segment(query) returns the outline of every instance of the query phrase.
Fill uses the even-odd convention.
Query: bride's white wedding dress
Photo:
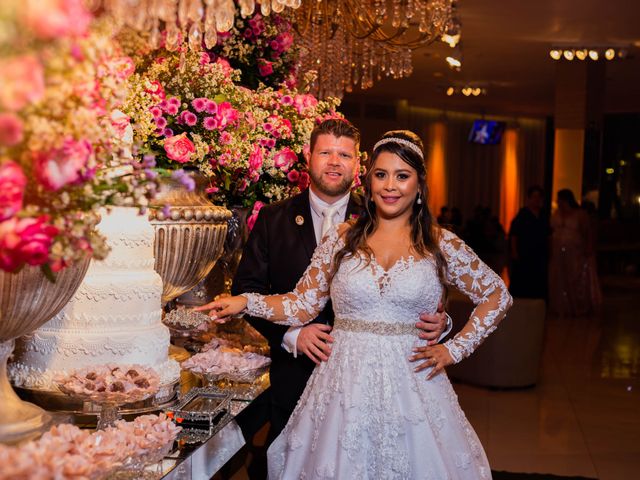
[[[315,369],[293,414],[284,430],[268,450],[269,479],[381,479],[490,479],[491,474],[485,453],[475,433],[458,404],[457,397],[445,373],[426,381],[428,370],[416,373],[408,359],[414,346],[423,345],[414,326],[421,312],[435,312],[443,290],[432,259],[401,259],[386,272],[374,259],[368,264],[362,258],[346,258],[332,280],[329,275],[333,256],[345,244],[334,227],[315,252],[311,263],[293,293],[269,296],[248,293],[247,313],[290,325],[298,325],[312,320],[331,297],[335,316],[331,357]],[[510,305],[511,299],[503,282],[456,235],[442,230],[440,245],[447,262],[447,282],[467,294],[477,305],[467,326],[446,345],[456,362],[469,355],[495,327]],[[487,296],[497,290],[499,299],[490,301]]]

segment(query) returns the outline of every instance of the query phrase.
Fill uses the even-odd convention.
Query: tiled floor
[[[548,318],[540,379],[535,387],[521,390],[497,391],[460,384],[455,385],[462,406],[484,445],[493,470],[582,476],[604,480],[625,480],[640,479],[640,317],[640,289],[623,292],[615,291],[606,292],[603,314],[590,318]],[[247,479],[246,469],[241,468],[230,476],[234,480]]]
[[[455,385],[462,406],[484,445],[493,469],[514,472],[552,473],[558,475],[577,475],[605,480],[624,480],[640,478],[640,318],[637,313],[639,303],[637,292],[607,292],[602,315],[591,318],[548,318],[540,381],[536,387],[517,391],[494,391],[459,384]]]

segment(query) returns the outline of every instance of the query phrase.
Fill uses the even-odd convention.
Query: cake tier
[[[17,343],[15,352],[17,360],[8,367],[10,377],[14,384],[21,387],[54,390],[53,378],[57,375],[93,365],[101,365],[110,363],[125,364],[139,364],[153,368],[159,375],[163,384],[177,380],[180,370],[176,362],[168,359],[169,331],[161,323],[153,327],[137,328],[130,326],[126,331],[122,329],[102,332],[91,331],[82,333],[72,330],[64,330],[48,331],[40,329],[30,335],[24,337]]]
[[[161,302],[162,280],[154,270],[140,271],[125,271],[101,274],[91,267],[86,277],[72,299],[61,312],[41,327],[39,331],[67,330],[71,331],[78,330],[97,332],[113,331],[119,328],[125,329],[157,326],[161,325]]]
[[[107,258],[102,261],[93,261],[90,268],[100,271],[124,269],[128,271],[142,269],[153,269],[154,264],[153,247],[155,232],[146,215],[139,215],[138,209],[127,207],[113,207],[110,212],[104,211],[98,229],[106,238],[111,251]]]

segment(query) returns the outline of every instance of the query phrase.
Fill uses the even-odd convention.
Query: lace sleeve
[[[502,279],[483,262],[477,256],[460,238],[448,231],[442,230],[440,246],[447,262],[447,282],[456,287],[470,298],[476,306],[467,322],[460,332],[451,339],[444,343],[456,363],[470,355],[498,325],[512,304],[512,299]]]
[[[247,306],[245,312],[253,316],[260,317],[281,325],[298,326],[312,321],[322,310],[328,301],[330,294],[330,288],[329,281],[334,253],[344,245],[340,232],[341,225],[331,229],[314,252],[310,264],[292,292],[281,295],[263,295],[255,293],[242,294],[247,298]]]

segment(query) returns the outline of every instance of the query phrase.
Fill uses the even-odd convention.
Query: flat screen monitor
[[[473,124],[468,138],[469,142],[484,145],[495,145],[500,143],[506,125],[505,122],[486,120],[475,120]]]

